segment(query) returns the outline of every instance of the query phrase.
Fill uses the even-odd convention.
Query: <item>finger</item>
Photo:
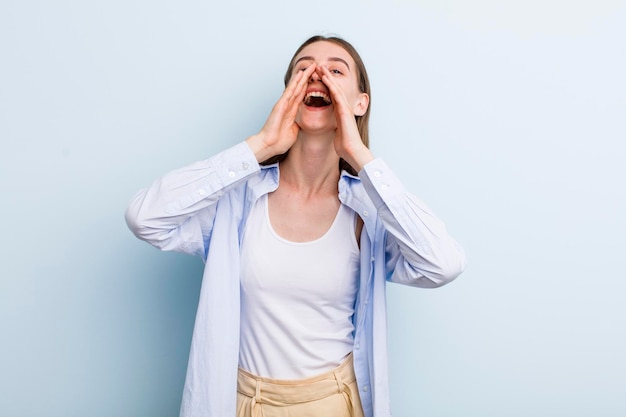
[[[285,117],[294,118],[297,111],[297,103],[302,102],[305,90],[304,87],[308,82],[310,75],[315,69],[313,64],[313,68],[307,67],[305,71],[298,71],[292,77],[280,98],[276,103],[270,116],[281,118]]]
[[[347,113],[352,115],[352,110],[344,93],[340,86],[336,83],[332,75],[328,69],[324,66],[321,67],[322,75],[322,81],[328,88],[330,92],[332,101],[335,105],[335,110],[340,113]]]
[[[289,100],[296,96],[300,93],[302,89],[308,82],[310,76],[315,69],[315,64],[312,64],[303,71],[298,71],[291,79],[287,86],[283,95]]]
[[[337,101],[341,102],[342,105],[348,103],[343,92],[343,91],[340,87],[335,81],[332,75],[329,70],[325,66],[321,66],[321,77],[324,84],[328,87],[331,94],[331,98],[332,98],[334,102]]]
[[[304,75],[302,71],[298,71],[298,73],[293,76],[287,85],[281,97],[282,98],[286,100],[290,100],[293,95],[295,90],[298,83]]]
[[[329,69],[325,66],[320,66],[319,69],[318,73],[322,79],[322,80],[326,86],[330,89],[332,93],[339,93],[341,90],[338,86],[334,79],[334,78]]]
[[[307,67],[304,71],[299,71],[303,76],[297,80],[294,90],[294,97],[298,103],[303,100],[304,96],[306,92],[306,87],[312,74],[317,68],[316,64],[313,63]]]
[[[301,71],[300,70],[298,75],[302,75],[296,80],[294,87],[291,91],[291,95],[288,101],[289,111],[288,109],[289,116],[294,118],[297,112],[299,107],[303,100],[306,93],[306,86],[308,85],[311,74],[315,71],[316,65],[312,64],[305,69],[307,70]]]

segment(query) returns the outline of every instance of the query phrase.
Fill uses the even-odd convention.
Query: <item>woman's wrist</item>
[[[265,161],[275,155],[275,152],[268,146],[266,144],[262,137],[258,134],[248,137],[245,141],[248,145],[259,163]]]
[[[369,148],[364,146],[342,158],[351,165],[350,166],[356,170],[356,172],[360,172],[363,167],[375,158]]]

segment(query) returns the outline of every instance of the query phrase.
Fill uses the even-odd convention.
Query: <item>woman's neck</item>
[[[327,193],[336,194],[339,175],[339,157],[335,150],[332,138],[304,136],[302,133],[289,151],[287,158],[281,164],[281,180],[294,189],[306,194]]]

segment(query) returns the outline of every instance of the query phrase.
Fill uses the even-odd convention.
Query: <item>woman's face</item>
[[[292,77],[299,71],[302,71],[314,63],[318,67],[325,66],[330,72],[336,84],[343,93],[349,106],[351,106],[355,115],[363,115],[367,109],[368,99],[367,94],[360,92],[358,86],[358,71],[354,61],[350,54],[340,46],[334,43],[325,41],[319,41],[306,46],[296,57]],[[334,100],[328,88],[321,80],[322,68],[317,68],[310,78],[304,100],[300,107],[296,121],[303,131],[319,132],[336,130],[336,123],[334,109]]]

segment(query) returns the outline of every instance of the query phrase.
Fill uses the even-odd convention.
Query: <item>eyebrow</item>
[[[350,71],[350,67],[349,65],[344,59],[337,57],[329,57],[328,60],[330,61],[339,62],[343,63]],[[301,61],[306,60],[310,61],[314,61],[314,58],[311,56],[304,56],[300,58],[294,63],[294,66],[298,64]]]

